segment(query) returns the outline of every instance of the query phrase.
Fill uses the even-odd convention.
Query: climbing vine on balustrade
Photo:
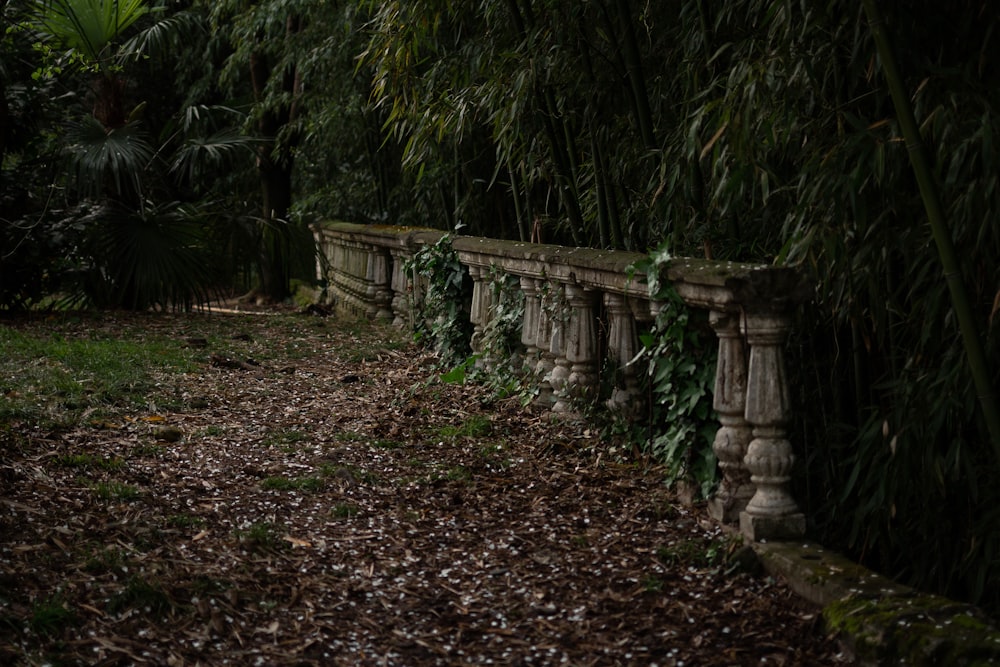
[[[414,278],[414,308],[417,315],[414,327],[414,335],[416,340],[433,348],[439,357],[442,366],[452,366],[468,358],[471,351],[469,344],[472,328],[466,304],[471,297],[471,280],[451,244],[451,237],[445,234],[435,244],[424,246],[404,266],[405,271]]]
[[[521,343],[521,333],[525,307],[525,300],[518,277],[507,273],[492,265],[488,272],[487,283],[490,293],[490,309],[488,322],[483,326],[479,353],[473,355],[460,366],[462,381],[467,377],[491,389],[497,397],[520,396],[525,403],[533,396],[533,383],[525,383],[523,375],[524,358]]]
[[[681,298],[672,284],[659,278],[661,266],[671,258],[667,251],[657,251],[634,268],[646,273],[652,299],[659,307],[652,330],[639,336],[643,348],[636,362],[645,365],[651,406],[648,429],[641,444],[654,458],[666,464],[668,481],[672,483],[682,480],[696,484],[702,495],[707,496],[717,481],[717,464],[712,445],[718,424],[712,405],[715,370],[714,338],[710,339],[703,329],[695,325],[691,311]]]

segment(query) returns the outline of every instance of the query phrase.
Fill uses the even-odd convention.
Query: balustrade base
[[[806,523],[804,514],[800,513],[777,516],[767,516],[753,515],[743,510],[739,516],[740,532],[754,543],[766,540],[788,540],[800,538],[805,535]]]
[[[748,492],[742,495],[730,496],[717,495],[708,501],[708,510],[711,517],[717,521],[726,524],[735,525],[740,523],[740,518],[753,494],[753,488],[751,487]]]

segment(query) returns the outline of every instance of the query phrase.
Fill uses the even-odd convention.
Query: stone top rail
[[[752,540],[801,538],[806,520],[789,490],[795,457],[786,430],[791,404],[783,351],[795,305],[808,297],[812,287],[795,268],[674,257],[660,264],[658,280],[669,282],[688,305],[707,311],[718,342],[713,403],[720,424],[713,446],[723,478],[708,506],[714,518],[736,524]],[[470,345],[481,353],[483,334],[492,317],[493,269],[517,278],[525,305],[521,329],[522,350],[516,357],[527,378],[536,383],[538,403],[569,417],[581,401],[593,401],[597,393],[602,349],[618,371],[619,382],[606,406],[627,415],[638,409],[643,399],[638,372],[630,362],[639,352],[638,331],[661,312],[644,274],[633,269],[643,254],[450,235],[450,243],[474,283],[469,315],[475,328]],[[317,268],[319,278],[327,282],[326,300],[342,310],[372,318],[391,319],[398,326],[413,326],[423,287],[420,277],[406,273],[407,261],[424,247],[439,242],[446,234],[433,230],[390,226],[328,223],[313,228],[323,259]]]

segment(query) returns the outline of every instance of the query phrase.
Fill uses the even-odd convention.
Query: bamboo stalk
[[[876,44],[896,111],[897,118],[906,141],[909,156],[924,204],[960,329],[968,362],[996,458],[1000,463],[1000,412],[983,345],[970,301],[961,274],[961,268],[947,223],[939,191],[931,170],[927,149],[922,140],[909,96],[903,82],[876,0],[862,0],[872,34]]]

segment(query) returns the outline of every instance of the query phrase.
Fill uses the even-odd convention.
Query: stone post
[[[393,317],[391,306],[392,300],[392,293],[390,285],[390,263],[388,253],[381,248],[373,247],[367,251],[368,257],[366,279],[368,285],[366,296],[370,301],[368,305],[368,311],[371,317],[375,319],[392,321]]]
[[[595,317],[595,292],[576,285],[563,285],[566,303],[569,309],[565,332],[565,358],[571,365],[565,391],[556,393],[557,401],[553,408],[554,412],[572,412],[571,399],[585,399],[594,394],[598,383],[597,367],[598,347]]]
[[[637,355],[639,348],[635,319],[632,308],[624,295],[608,292],[603,296],[610,322],[608,338],[608,358],[615,366],[617,372],[616,384],[606,404],[609,409],[625,413],[629,412],[637,405],[639,396],[639,386],[635,368],[630,363]]]
[[[401,329],[412,325],[412,314],[409,310],[409,304],[408,293],[410,288],[407,274],[404,267],[407,259],[400,250],[391,250],[391,263],[392,267],[390,285],[392,292],[391,309],[394,315],[393,326]]]
[[[470,316],[470,320],[474,327],[471,339],[471,348],[474,353],[482,353],[482,340],[485,328],[489,320],[491,293],[490,287],[484,279],[488,272],[482,266],[469,265],[468,270],[473,282],[473,289]]]
[[[543,279],[535,279],[536,292],[540,295],[540,305],[538,313],[538,324],[535,339],[540,354],[535,369],[538,386],[538,394],[534,402],[538,406],[546,408],[551,407],[553,399],[553,386],[551,382],[551,375],[556,362],[552,351],[553,325],[550,315],[554,289]]]
[[[535,279],[522,275],[519,279],[522,292],[524,296],[524,313],[521,332],[521,341],[525,348],[524,367],[533,369],[538,362],[539,348],[536,343],[538,332],[538,322],[540,307],[540,295]]]
[[[744,460],[756,489],[740,517],[740,531],[754,541],[769,539],[795,539],[805,533],[805,519],[790,491],[789,484],[795,459],[785,428],[790,413],[790,395],[784,363],[783,347],[790,328],[789,318],[781,313],[760,312],[747,314],[746,329],[750,352],[745,418],[752,427],[753,440],[749,444]]]
[[[747,365],[743,339],[741,335],[739,314],[711,311],[709,317],[710,324],[718,337],[718,352],[714,390],[713,406],[718,414],[720,425],[712,445],[723,476],[718,489],[709,503],[709,512],[712,517],[723,523],[736,524],[755,490],[744,462],[747,448],[752,437],[751,427],[744,418],[747,387]]]

